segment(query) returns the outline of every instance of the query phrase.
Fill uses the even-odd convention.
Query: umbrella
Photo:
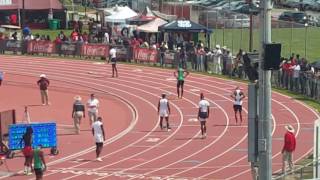
[[[320,61],[314,61],[316,62],[312,62],[310,65],[315,68],[320,69]]]

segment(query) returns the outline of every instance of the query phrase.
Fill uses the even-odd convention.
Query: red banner
[[[109,47],[108,45],[100,44],[85,44],[82,46],[81,53],[81,54],[85,56],[89,56],[106,57],[107,58],[109,54]]]
[[[54,43],[50,41],[37,41],[33,40],[35,41],[29,41],[28,44],[27,52],[30,53],[49,53],[47,54],[55,53],[55,43]]]
[[[134,58],[139,61],[146,62],[151,62],[156,63],[158,60],[158,51],[154,49],[139,48],[135,48],[134,51]]]

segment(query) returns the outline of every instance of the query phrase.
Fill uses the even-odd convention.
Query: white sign
[[[178,27],[186,28],[190,28],[192,26],[190,21],[184,20],[180,20],[182,21],[177,21],[178,25]]]
[[[0,0],[0,6],[3,5],[12,5],[12,0]]]

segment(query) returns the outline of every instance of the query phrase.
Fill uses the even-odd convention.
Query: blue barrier
[[[21,140],[28,126],[31,126],[33,130],[32,143],[32,148],[36,147],[40,145],[44,148],[56,148],[57,146],[57,142],[56,123],[51,122],[53,123],[41,123],[21,124],[14,124],[9,126],[9,149],[12,150],[17,150],[22,149],[24,146],[23,140],[21,144]]]

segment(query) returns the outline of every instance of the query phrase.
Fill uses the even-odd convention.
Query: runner
[[[200,95],[199,109],[198,114],[198,120],[200,121],[201,129],[202,138],[203,140],[206,136],[206,121],[208,117],[209,119],[210,110],[209,112],[210,103],[206,100],[204,99],[204,95],[202,92]]]
[[[103,143],[105,140],[105,134],[103,126],[102,119],[103,118],[99,117],[98,116],[97,121],[94,122],[92,126],[92,133],[95,139],[96,145],[96,160],[101,162],[103,160],[99,157],[103,147]]]
[[[42,150],[41,151],[42,146],[40,144],[39,147],[33,150],[34,167],[34,171],[36,175],[36,180],[42,180],[43,176],[43,172],[46,171],[46,163],[44,158],[44,154]]]
[[[33,130],[31,126],[28,126],[26,129],[26,131],[22,138],[20,142],[20,143],[22,147],[22,141],[24,144],[24,146],[22,150],[24,157],[25,155],[24,170],[24,174],[27,175],[32,175],[31,169],[32,159],[32,138]]]
[[[183,69],[181,65],[180,64],[178,68],[174,73],[174,75],[177,79],[177,92],[178,98],[182,98],[183,94],[184,79],[189,75],[189,72],[187,70]],[[181,94],[180,91],[180,87],[181,89]]]
[[[241,91],[239,87],[236,87],[235,91],[231,95],[231,96],[234,100],[234,105],[233,105],[235,116],[236,124],[238,123],[237,112],[239,112],[240,116],[240,126],[242,122],[242,103],[243,103],[242,101],[245,97],[244,93]]]
[[[109,56],[110,56],[109,60],[111,60],[112,68],[112,77],[114,77],[114,72],[116,72],[116,77],[118,77],[118,73],[116,65],[116,60],[117,62],[116,57],[116,49],[113,47],[112,46],[109,52]],[[109,61],[108,62],[109,64]]]
[[[169,120],[170,108],[168,100],[165,93],[164,94],[163,92],[162,97],[159,101],[158,106],[158,113],[160,117],[160,127],[162,131],[164,127],[165,128],[164,126],[163,128],[162,121],[163,123],[163,118],[165,118],[167,126],[166,125],[167,131],[170,131],[171,129],[169,125]]]
[[[90,125],[92,125],[92,123],[96,121],[98,116],[99,100],[95,98],[95,96],[96,95],[92,94],[91,93],[90,98],[87,103],[88,111],[88,118],[89,116]]]

